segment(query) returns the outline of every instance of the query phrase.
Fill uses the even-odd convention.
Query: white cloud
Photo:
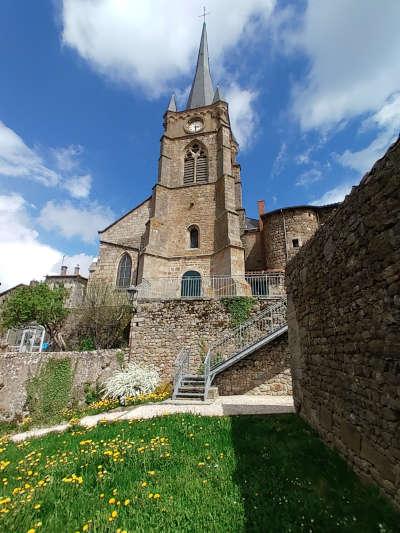
[[[192,73],[200,37],[202,2],[195,0],[186,1],[178,0],[146,0],[146,2],[135,2],[123,0],[63,0],[61,14],[63,29],[62,39],[65,44],[75,49],[95,70],[113,80],[133,86],[141,86],[150,97],[159,95],[172,87],[174,81],[180,76]],[[275,0],[236,0],[233,9],[231,0],[210,0],[206,7],[211,13],[207,27],[210,54],[212,61],[212,66],[218,68],[223,62],[224,55],[242,38],[248,41],[256,38],[268,22],[275,4]]]
[[[44,163],[40,155],[34,150],[28,147],[19,135],[0,121],[0,175],[11,177],[18,177],[25,178],[36,181],[46,186],[56,186],[60,181],[60,177],[58,173],[47,167]]]
[[[319,198],[312,202],[312,205],[325,205],[339,202],[343,201],[345,197],[351,190],[352,184],[348,183],[344,183],[330,190],[325,193]]]
[[[90,193],[92,178],[89,173],[79,174],[81,163],[79,158],[83,151],[83,146],[73,145],[49,150],[54,159],[51,165],[47,163],[37,149],[29,147],[17,133],[0,121],[0,176],[24,178],[35,181],[45,186],[52,187],[58,186],[67,190],[74,198],[86,198]]]
[[[323,177],[322,173],[319,169],[315,168],[311,168],[310,170],[304,172],[300,175],[296,181],[295,185],[298,186],[307,186],[321,180]]]
[[[33,279],[40,279],[51,270],[53,266],[62,256],[61,252],[40,242],[38,234],[30,225],[25,200],[19,194],[0,195],[0,277],[1,285],[0,290],[4,290],[19,283],[28,283]]]
[[[68,190],[72,197],[77,198],[87,198],[90,192],[92,179],[90,174],[79,176],[75,176],[65,179],[63,187]]]
[[[38,232],[33,228],[27,209],[28,205],[22,196],[18,194],[0,195],[0,292],[21,283],[27,284],[32,280],[42,280],[46,274],[59,272],[63,253],[56,249],[41,242]],[[85,276],[88,272],[88,267],[92,260],[91,256],[82,253],[72,256],[64,255],[64,264],[69,264],[71,268],[77,264],[81,265],[81,274]]]
[[[50,231],[55,230],[65,237],[70,238],[77,237],[87,243],[92,243],[96,240],[98,231],[110,224],[115,217],[109,208],[93,203],[81,208],[75,207],[69,202],[57,203],[53,201],[48,201],[40,212],[39,222],[44,228]]]
[[[221,97],[229,103],[229,111],[232,130],[241,148],[246,149],[252,140],[257,123],[257,114],[254,108],[254,104],[257,97],[257,93],[249,89],[243,89],[236,83],[230,85],[223,95]]]
[[[79,157],[83,152],[83,147],[79,145],[70,145],[66,147],[56,148],[52,150],[58,168],[62,171],[70,172],[74,170],[79,164]]]
[[[387,0],[384,5],[376,0],[334,0],[308,0],[301,29],[295,34],[289,34],[287,39],[295,48],[304,50],[310,61],[310,71],[304,83],[296,85],[293,95],[293,109],[303,129],[331,127],[358,115],[378,112],[390,96],[400,89],[400,71],[399,66],[400,34],[397,23],[400,19],[400,3],[396,0]]]
[[[271,173],[271,177],[274,177],[280,175],[283,170],[284,169],[287,158],[287,143],[283,142],[281,145],[280,149],[273,163]]]
[[[363,122],[363,130],[375,128],[378,130],[378,134],[374,140],[366,147],[360,150],[356,151],[347,150],[343,153],[337,156],[337,160],[344,166],[349,167],[362,174],[369,170],[377,159],[383,156],[389,145],[395,141],[399,134],[400,130],[400,93],[398,93],[391,98],[373,115]]]

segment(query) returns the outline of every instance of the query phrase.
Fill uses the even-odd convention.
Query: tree
[[[6,328],[11,328],[25,325],[33,322],[42,325],[45,329],[50,339],[60,348],[65,348],[64,342],[60,334],[60,330],[68,311],[65,307],[65,302],[68,292],[63,286],[56,287],[52,289],[46,283],[39,283],[26,287],[20,287],[4,302],[1,314],[1,323]]]
[[[119,348],[126,340],[126,338],[133,312],[132,304],[126,290],[119,290],[112,286],[103,282],[93,282],[88,285],[84,302],[78,312],[79,316],[79,329],[81,340],[87,342],[92,340],[96,349],[103,348]]]

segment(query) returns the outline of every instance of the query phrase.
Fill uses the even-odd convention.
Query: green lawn
[[[176,415],[150,420],[99,426],[90,430],[76,430],[16,445],[6,442],[0,443],[0,531],[17,533],[38,532],[147,532],[151,531],[184,532],[229,532],[252,531],[269,532],[330,531],[387,532],[400,531],[400,517],[374,489],[363,486],[337,455],[324,446],[312,430],[297,415],[251,416],[215,418]]]

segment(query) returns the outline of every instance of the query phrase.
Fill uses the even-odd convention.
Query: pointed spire
[[[211,103],[215,103],[222,100],[222,98],[220,92],[219,87],[218,85],[214,94],[213,102]]]
[[[214,91],[210,73],[207,38],[206,24],[203,22],[203,26],[199,51],[195,75],[188,100],[186,109],[192,109],[203,106],[210,105],[213,101]]]
[[[175,94],[171,94],[173,95],[171,96],[167,110],[168,111],[176,112],[177,111],[177,107],[176,103]]]

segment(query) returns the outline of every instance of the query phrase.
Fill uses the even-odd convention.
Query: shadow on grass
[[[334,532],[400,532],[400,517],[386,500],[380,497],[376,488],[364,486],[337,453],[326,447],[311,428],[298,415],[288,415],[268,416],[231,416],[232,440],[236,457],[235,480],[241,491],[245,515],[245,530],[255,532]]]

